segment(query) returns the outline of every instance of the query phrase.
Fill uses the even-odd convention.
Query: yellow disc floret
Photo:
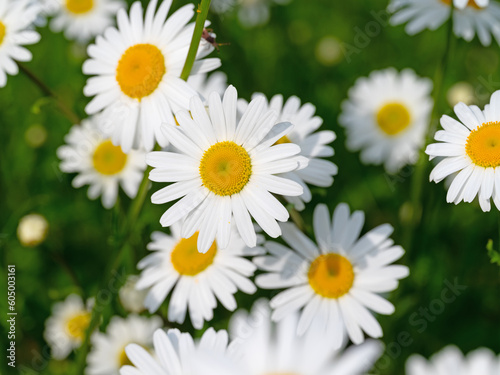
[[[92,158],[94,167],[96,171],[104,175],[113,175],[119,173],[125,166],[127,160],[127,156],[122,150],[120,146],[113,145],[111,141],[108,140],[101,143],[95,150]]]
[[[199,170],[202,181],[204,186],[217,195],[222,196],[228,196],[239,193],[245,186],[248,182],[252,173],[252,165],[250,156],[244,148],[231,141],[224,141],[212,145],[204,154],[200,163]]]
[[[474,164],[487,168],[500,166],[500,122],[489,122],[477,127],[475,130],[471,131],[467,139],[466,146],[466,152]]]
[[[4,24],[0,21],[0,46],[3,42],[6,34],[6,28]]]
[[[326,298],[339,298],[348,292],[352,287],[354,280],[354,273],[352,265],[348,259],[338,254],[329,253],[318,256],[311,264],[308,273],[309,284],[317,294]]]
[[[125,347],[123,347],[123,348],[121,351],[118,359],[120,368],[127,365],[131,365],[132,366],[133,364],[128,357],[125,350]]]
[[[156,46],[149,44],[137,44],[127,49],[119,61],[116,73],[116,79],[123,93],[128,96],[139,100],[153,93],[157,88],[166,72],[165,60],[163,54]]]
[[[289,138],[286,135],[284,136],[277,140],[275,144],[281,144],[292,143]]]
[[[80,14],[78,15],[84,14],[92,10],[94,6],[94,0],[66,0],[66,7],[69,12],[75,14]]]
[[[410,114],[407,108],[403,104],[395,102],[385,104],[376,114],[376,120],[379,127],[383,132],[390,136],[393,136],[399,133],[408,127],[411,121]]]
[[[188,239],[181,239],[174,248],[171,254],[171,260],[174,268],[179,274],[187,276],[194,276],[202,272],[212,264],[217,252],[217,247],[215,241],[210,248],[207,253],[204,254],[199,252],[197,246],[198,232]]]
[[[91,317],[91,314],[88,312],[83,311],[83,312],[78,313],[73,316],[67,321],[66,326],[66,333],[74,339],[80,340],[84,338],[85,333],[89,325]]]

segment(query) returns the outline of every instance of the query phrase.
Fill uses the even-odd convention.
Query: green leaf
[[[488,254],[490,258],[491,263],[492,263],[496,264],[500,266],[500,252],[496,251],[493,247],[493,240],[490,239],[487,244],[486,248],[488,252]]]

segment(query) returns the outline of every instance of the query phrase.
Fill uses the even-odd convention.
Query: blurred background
[[[416,228],[408,223],[416,207],[409,202],[416,167],[406,167],[395,175],[388,175],[382,167],[361,165],[359,154],[346,151],[344,133],[337,120],[341,104],[355,80],[375,70],[389,67],[414,69],[418,75],[433,79],[444,53],[446,26],[410,38],[403,28],[388,25],[387,0],[364,0],[335,2],[330,0],[292,0],[288,3],[258,0],[225,3],[222,14],[213,0],[215,11],[208,14],[218,42],[225,43],[215,55],[221,58],[223,71],[242,97],[249,99],[252,93],[295,95],[316,106],[318,115],[324,119],[323,129],[335,130],[338,138],[333,144],[336,154],[332,159],[339,167],[339,173],[330,189],[313,188],[313,201],[302,214],[310,236],[312,212],[316,203],[325,202],[332,209],[340,202],[347,202],[353,210],[363,210],[366,214],[365,231],[387,221],[395,227],[393,239],[408,251],[400,263],[408,265],[411,273],[388,298],[397,307],[394,315],[377,317],[383,327],[386,352],[372,373],[395,375],[404,374],[404,363],[410,354],[419,353],[427,357],[449,344],[455,344],[465,352],[484,346],[500,354],[500,266],[491,263],[486,250],[487,241],[493,238],[493,247],[499,249],[499,213],[494,207],[490,213],[483,213],[476,203],[455,205],[446,204],[444,184],[428,183],[430,165],[425,157],[419,163],[427,163],[423,185],[422,219]],[[112,254],[113,240],[109,235],[117,221],[117,210],[105,210],[99,201],[89,201],[85,188],[73,189],[70,182],[74,176],[61,173],[56,151],[72,124],[60,112],[55,101],[47,97],[22,73],[8,79],[7,86],[0,91],[0,289],[5,291],[7,264],[16,264],[17,360],[27,373],[68,374],[75,354],[63,361],[50,360],[43,337],[44,323],[51,313],[51,306],[73,292],[86,297],[96,294]],[[449,56],[442,94],[437,101],[437,115],[450,114],[457,97],[481,107],[488,102],[491,93],[500,88],[499,46],[483,47],[476,38],[470,43],[454,38]],[[80,70],[86,55],[86,47],[65,39],[61,33],[56,34],[41,26],[42,41],[29,48],[35,57],[26,66],[62,98],[81,118],[85,117],[84,107],[88,101],[82,91],[86,78]],[[143,230],[132,238],[132,249],[124,261],[123,274],[136,274],[136,262],[146,255],[146,245],[153,230],[162,230],[158,220],[166,207],[151,204],[148,197],[140,218]],[[20,219],[31,212],[43,215],[49,224],[45,241],[33,247],[23,246],[16,233]],[[226,328],[230,313],[219,306],[210,325],[217,329]],[[272,297],[276,292],[260,291],[254,296],[236,294],[238,305],[248,307],[260,296]],[[104,311],[104,326],[111,315],[126,315],[116,297]],[[6,296],[0,297],[1,327],[6,330]],[[460,285],[452,303],[442,293],[450,285]],[[121,192],[119,204],[125,210],[130,200]],[[180,328],[199,336],[188,321]],[[3,331],[0,350],[5,353],[7,345]],[[174,9],[189,2],[174,0]],[[252,9],[251,6],[264,6],[265,11]],[[29,372],[37,365],[43,371]],[[165,327],[178,326],[165,321]]]

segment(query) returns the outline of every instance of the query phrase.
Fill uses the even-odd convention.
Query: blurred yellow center
[[[4,24],[0,21],[0,45],[2,44],[5,37],[6,32],[6,28]]]
[[[116,78],[123,93],[128,96],[139,100],[153,93],[157,88],[166,72],[165,61],[163,54],[156,46],[149,44],[137,44],[127,49],[120,59],[117,69]]]
[[[481,9],[483,8],[476,4],[475,0],[469,0],[467,6],[476,9]],[[451,5],[452,0],[440,0],[444,3],[448,5]]]
[[[93,157],[93,164],[95,169],[100,173],[106,175],[113,175],[119,173],[123,169],[125,165],[127,160],[127,156],[122,150],[120,146],[113,145],[111,141],[109,140],[103,142],[98,146],[94,152]]]
[[[67,321],[66,326],[66,331],[72,338],[80,340],[84,338],[85,332],[89,325],[91,317],[91,314],[88,312],[82,312],[75,315]]]
[[[318,256],[311,264],[308,273],[309,284],[317,294],[327,298],[338,298],[347,293],[352,287],[354,280],[354,273],[352,265],[346,258],[338,254],[329,253]]]
[[[93,9],[94,4],[94,0],[66,0],[66,7],[69,12],[76,14],[83,14],[88,12]]]
[[[385,105],[379,110],[376,116],[377,123],[381,130],[388,135],[392,136],[397,134],[407,128],[410,123],[410,114],[407,108],[403,105],[399,103],[393,102]]]
[[[274,144],[279,144],[292,143],[289,138],[286,135],[282,137]]]
[[[175,269],[179,274],[189,276],[194,276],[202,272],[212,264],[217,252],[216,242],[213,243],[208,252],[204,254],[199,252],[197,246],[198,232],[188,239],[181,239],[174,248],[171,254],[171,260]]]
[[[252,173],[252,166],[251,159],[246,150],[242,147],[231,141],[224,141],[212,145],[204,154],[200,163],[199,169],[201,178],[204,186],[217,195],[222,196],[227,196],[239,193],[245,186],[248,182]]]
[[[125,347],[124,347],[121,352],[119,356],[119,365],[120,369],[122,366],[128,365],[133,366],[133,364],[128,357],[125,351]]]
[[[500,166],[500,122],[489,122],[477,127],[475,130],[471,131],[467,139],[466,146],[466,152],[474,164],[487,168]]]

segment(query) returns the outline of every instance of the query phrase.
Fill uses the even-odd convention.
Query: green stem
[[[20,69],[35,85],[39,87],[42,92],[46,95],[53,98],[56,102],[59,109],[64,116],[70,121],[74,124],[79,124],[81,121],[78,115],[75,114],[61,99],[61,98],[44,83],[30,70],[24,65],[20,63],[18,63]]]
[[[425,148],[421,148],[419,158],[415,170],[410,191],[410,196],[412,212],[412,216],[404,237],[404,242],[407,248],[411,246],[414,236],[416,230],[421,221],[423,212],[422,203],[423,188],[425,183],[424,181],[427,174],[429,163],[425,152]],[[435,74],[433,99],[434,103],[431,114],[431,118],[429,127],[425,137],[425,145],[429,144],[432,140],[435,132],[438,121],[440,104],[443,91],[443,85],[447,70],[451,46],[453,39],[453,18],[454,8],[452,3],[451,7],[446,39],[446,43],[443,56]]]
[[[104,281],[99,290],[108,292],[106,299],[96,299],[93,308],[91,321],[86,331],[85,336],[76,358],[76,374],[83,375],[86,362],[86,358],[90,347],[90,337],[93,331],[99,326],[105,305],[111,301],[119,290],[116,288],[108,288],[118,273],[123,255],[129,246],[129,240],[133,233],[134,228],[147,195],[149,184],[148,177],[152,167],[148,167],[145,171],[137,194],[131,205],[126,218],[124,228],[121,234],[121,240],[115,242],[118,252],[112,257],[113,261],[109,265],[106,271]]]
[[[197,10],[198,15],[197,15],[195,27],[187,57],[180,78],[186,81],[190,74],[195,61],[202,34],[204,27],[205,22],[207,18],[208,12],[210,6],[211,0],[202,0]]]

